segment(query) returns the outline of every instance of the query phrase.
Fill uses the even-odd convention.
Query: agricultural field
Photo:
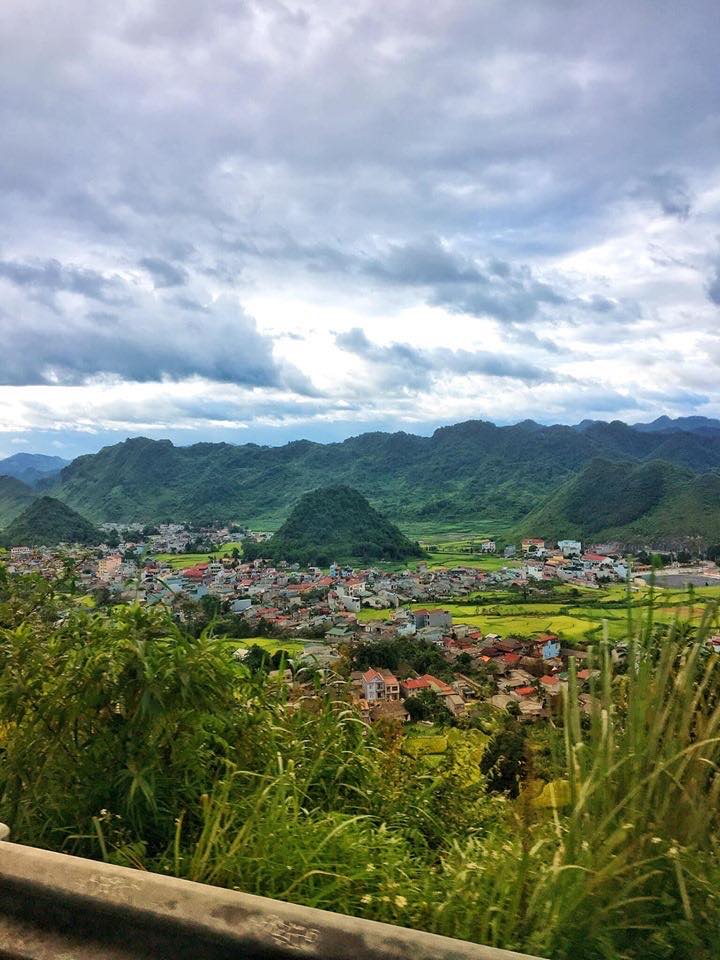
[[[578,598],[565,591],[552,600],[545,602],[519,602],[514,594],[499,591],[487,596],[480,594],[475,601],[437,604],[452,614],[454,622],[470,624],[486,634],[497,634],[502,637],[514,636],[529,637],[543,633],[555,633],[565,642],[578,643],[599,639],[606,629],[610,639],[618,640],[627,635],[628,612],[625,586],[617,585],[604,590],[584,591]],[[647,623],[650,616],[654,624],[672,624],[677,618],[699,624],[706,614],[711,617],[711,625],[720,627],[716,605],[720,599],[720,586],[696,589],[693,593],[686,590],[643,588],[632,596],[631,612],[634,624]],[[391,610],[361,610],[359,620],[385,619],[393,614]],[[428,603],[416,603],[410,607],[427,607]]]
[[[518,561],[508,560],[496,555],[485,555],[445,549],[428,550],[426,545],[421,542],[421,546],[427,550],[426,556],[422,558],[415,558],[402,562],[385,563],[376,561],[373,565],[383,570],[394,571],[408,569],[415,570],[419,564],[426,564],[429,569],[435,569],[444,567],[451,568],[459,566],[478,568],[492,573],[505,567],[511,568],[519,565]],[[435,542],[432,546],[439,546]]]
[[[432,769],[443,765],[449,748],[454,750],[454,762],[465,769],[468,776],[473,777],[473,771],[477,771],[490,736],[476,730],[463,730],[456,728],[445,728],[423,723],[409,724],[401,748],[404,754],[421,762],[424,767]]]
[[[216,552],[210,553],[187,553],[179,554],[159,553],[153,555],[155,560],[174,569],[184,569],[195,565],[199,563],[206,563],[209,559],[217,560],[224,556],[231,554],[236,547],[242,555],[242,543],[238,541],[223,544]]]
[[[292,656],[296,656],[302,654],[304,646],[303,642],[258,636],[254,637],[238,639],[231,639],[224,642],[230,650],[234,651],[239,648],[244,648],[248,649],[253,646],[258,646],[268,653],[272,655],[282,650]]]

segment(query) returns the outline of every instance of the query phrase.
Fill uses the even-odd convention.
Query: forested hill
[[[0,475],[0,526],[6,525],[23,511],[35,497],[33,490],[19,479],[10,476]]]
[[[519,532],[551,538],[576,536],[583,539],[629,539],[656,540],[681,536],[697,536],[720,542],[720,474],[697,475],[685,468],[656,460],[638,464],[597,459],[591,462],[523,521]]]
[[[490,518],[511,528],[595,458],[639,463],[659,459],[701,473],[720,468],[720,438],[681,430],[643,432],[620,422],[587,424],[581,429],[564,426],[545,427],[529,422],[503,428],[484,421],[470,421],[436,430],[430,438],[404,433],[368,433],[334,444],[297,441],[278,447],[203,443],[179,448],[167,440],[132,439],[75,460],[63,470],[52,493],[94,521],[145,521],[218,519],[274,528],[284,520],[304,493],[327,484],[346,483],[368,497],[373,505],[400,524],[416,526]]]
[[[3,533],[2,539],[7,546],[54,546],[60,543],[98,544],[103,540],[100,532],[82,516],[63,503],[51,497],[43,496],[33,500],[30,504],[9,526]]]
[[[410,540],[392,523],[371,507],[366,498],[348,486],[338,485],[315,490],[303,496],[286,521],[267,543],[245,544],[245,559],[260,557],[307,564],[325,565],[333,561],[370,561],[377,560],[400,561],[423,554],[418,544]]]

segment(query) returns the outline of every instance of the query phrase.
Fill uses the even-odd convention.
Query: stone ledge
[[[0,960],[135,960],[281,960],[292,957],[322,960],[529,960],[525,955],[489,948],[377,922],[364,920],[278,901],[0,841]]]

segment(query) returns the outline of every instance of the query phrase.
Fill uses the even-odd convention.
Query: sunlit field
[[[567,593],[547,602],[523,602],[517,599],[517,594],[498,591],[488,595],[479,594],[477,599],[469,602],[413,603],[412,608],[438,606],[451,612],[455,623],[465,623],[476,627],[486,634],[497,634],[503,637],[530,637],[546,632],[556,634],[568,642],[590,641],[599,638],[606,628],[610,639],[620,639],[627,634],[628,610],[625,586],[615,585],[605,590],[583,591],[579,597],[572,597]],[[630,614],[637,620],[647,622],[650,616],[655,624],[671,624],[677,620],[686,620],[698,626],[702,622],[710,602],[720,600],[720,586],[698,589],[694,591],[641,588],[639,592],[632,595]],[[364,610],[358,615],[361,621],[382,620],[392,616],[392,610]],[[710,626],[717,627],[717,614],[713,613]]]
[[[153,557],[157,561],[174,569],[184,569],[209,560],[217,560],[231,553],[236,547],[242,555],[242,543],[239,541],[234,541],[222,545],[216,552],[210,553],[184,553],[178,554],[162,553],[154,554]]]

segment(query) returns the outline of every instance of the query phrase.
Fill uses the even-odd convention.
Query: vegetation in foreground
[[[720,658],[706,654],[703,626],[694,637],[681,623],[660,635],[649,620],[631,631],[627,669],[614,675],[607,643],[599,643],[596,709],[581,715],[571,672],[569,697],[554,724],[527,729],[501,714],[485,713],[450,730],[429,726],[423,744],[407,747],[404,732],[393,727],[367,729],[342,699],[342,686],[326,690],[307,668],[296,667],[308,682],[304,696],[292,702],[285,686],[234,661],[209,629],[194,637],[159,611],[119,605],[108,610],[90,610],[35,577],[3,577],[0,586],[0,819],[11,823],[16,840],[198,880],[555,958],[717,958],[720,948],[720,851],[717,844],[720,746]]]

